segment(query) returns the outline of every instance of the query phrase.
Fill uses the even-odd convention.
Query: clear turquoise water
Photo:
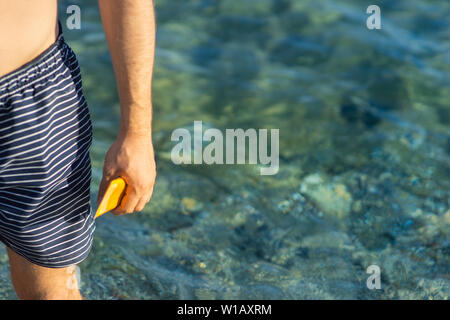
[[[178,1],[156,0],[158,27],[156,64],[154,78],[154,142],[157,153],[158,175],[153,199],[143,212],[125,217],[104,216],[98,220],[95,242],[90,257],[81,265],[82,293],[90,299],[448,299],[450,292],[449,261],[450,125],[450,2],[434,0],[393,1],[271,0],[200,0]],[[175,166],[170,159],[172,130],[180,127],[191,128],[194,120],[202,120],[205,126],[219,128],[280,128],[280,172],[274,176],[261,176],[255,165],[201,166]],[[79,58],[84,76],[84,86],[94,124],[92,200],[96,198],[104,156],[117,131],[119,108],[112,69],[95,1],[81,1],[82,30],[66,31],[66,37]],[[365,27],[366,9],[371,4],[381,5],[383,30],[371,31]],[[9,281],[6,256],[2,250],[0,259],[0,298],[15,298]],[[381,267],[381,290],[368,290],[366,268],[374,264]],[[64,21],[66,1],[61,1],[61,17]]]

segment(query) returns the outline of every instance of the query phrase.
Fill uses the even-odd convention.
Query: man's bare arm
[[[100,187],[98,201],[102,197],[110,181],[121,175],[128,183],[127,193],[119,208],[113,211],[116,214],[130,213],[136,211],[141,211],[151,196],[156,175],[153,147],[151,139],[152,105],[151,87],[155,47],[155,21],[153,1],[149,0],[99,0],[100,12],[113,64],[119,96],[121,113],[120,126],[117,138],[107,153],[103,170],[103,177]]]
[[[117,81],[121,106],[121,130],[129,130],[135,133],[148,135],[151,127],[151,80],[153,68],[155,41],[155,23],[153,1],[149,0],[99,0],[100,10],[104,28],[110,51]]]

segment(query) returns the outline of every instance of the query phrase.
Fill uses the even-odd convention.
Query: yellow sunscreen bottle
[[[102,215],[107,212],[112,210],[118,207],[125,193],[126,185],[125,180],[119,177],[111,181],[98,207],[95,217],[96,218]]]

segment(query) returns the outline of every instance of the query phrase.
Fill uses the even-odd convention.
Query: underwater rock
[[[311,24],[311,20],[307,14],[303,12],[295,11],[293,12],[289,12],[283,15],[280,20],[280,23],[284,30],[285,30],[289,33],[296,34],[300,34],[304,28],[310,25]]]
[[[203,44],[192,48],[189,51],[192,60],[195,64],[208,67],[214,62],[221,56],[221,50],[217,42],[210,40]]]
[[[263,300],[276,299],[274,300],[284,299],[288,298],[281,288],[272,285],[266,284],[257,284],[255,285],[251,285],[246,288],[247,291],[245,295],[241,296],[240,299]]]
[[[342,103],[340,107],[340,113],[343,118],[348,122],[352,124],[363,123],[367,128],[371,128],[378,124],[382,120],[372,112],[368,110],[363,110],[357,106],[354,102],[346,98]]]
[[[197,299],[204,300],[212,300],[216,299],[216,294],[212,291],[205,288],[201,288],[199,289],[195,289],[195,295]]]
[[[250,0],[242,0],[238,1],[234,0],[221,0],[219,6],[220,4],[220,11],[224,13],[240,15],[247,16],[253,16],[268,15],[272,14],[271,8],[272,0],[256,0],[258,1]]]
[[[296,279],[294,282],[294,280],[287,286],[286,291],[292,295],[294,299],[299,300],[305,300],[309,299],[316,300],[318,299],[323,300],[331,300],[336,298],[326,290],[324,288],[320,283],[313,282],[309,279],[302,280]]]
[[[216,38],[221,39],[226,42],[232,42],[237,41],[249,43],[254,41],[261,43],[267,40],[268,36],[268,21],[264,19],[245,16],[231,15],[223,15],[216,19],[215,23],[210,27],[212,28],[211,32]]]
[[[197,202],[197,200],[192,198],[186,197],[184,197],[181,201],[182,212],[185,214],[189,214],[192,212],[196,212],[202,209],[202,204]]]
[[[289,11],[292,7],[292,0],[272,0],[272,12],[278,15],[285,12]]]
[[[300,191],[310,197],[314,203],[316,203],[321,210],[329,217],[336,218],[341,221],[346,219],[351,209],[352,201],[352,197],[345,185],[328,181],[325,177],[319,174],[313,174],[306,177],[301,184]]]
[[[353,249],[353,247],[347,234],[342,232],[327,232],[325,233],[320,233],[305,237],[301,242],[301,246],[305,248],[319,248],[323,247],[330,248]]]
[[[448,300],[450,297],[450,287],[447,282],[443,279],[429,279],[423,278],[419,280],[417,286],[419,290],[415,290],[415,292],[406,296],[400,295],[400,299],[415,299],[438,300]]]
[[[443,217],[443,219],[444,223],[448,225],[449,227],[450,225],[450,210],[448,210]]]
[[[394,69],[383,69],[380,71],[373,72],[373,74],[369,74],[369,81],[368,92],[370,96],[371,104],[380,109],[389,111],[394,110],[410,108],[411,103],[405,81]]]
[[[325,47],[315,43],[311,40],[306,39],[302,37],[294,35],[291,35],[279,41],[270,52],[270,58],[271,62],[275,62],[290,66],[313,65],[323,61],[327,58]]]

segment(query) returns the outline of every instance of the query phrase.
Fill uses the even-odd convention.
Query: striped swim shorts
[[[51,268],[59,268],[79,263],[87,257],[91,248],[95,226],[94,218],[90,204],[91,165],[89,151],[92,140],[92,129],[89,111],[82,90],[80,69],[75,55],[60,33],[55,43],[35,59],[18,69],[0,78],[0,240],[13,251],[35,264]]]

